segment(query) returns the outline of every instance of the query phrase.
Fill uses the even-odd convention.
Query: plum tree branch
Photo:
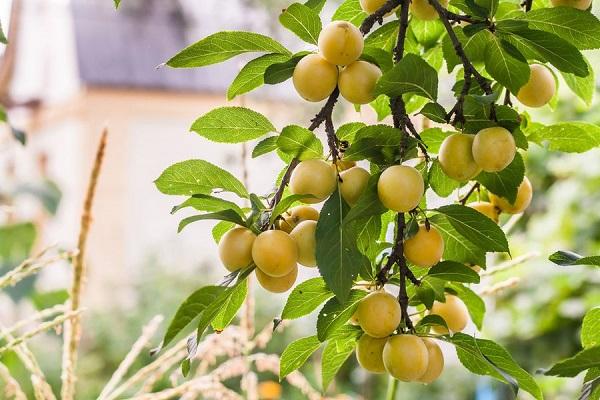
[[[439,0],[428,0],[430,4],[437,12],[453,45],[453,47],[463,66],[465,77],[469,75],[475,78],[476,81],[485,94],[488,95],[494,94],[491,86],[487,79],[480,74],[469,59],[465,52],[463,47],[453,29],[450,19],[458,15],[450,12],[442,6]],[[490,118],[496,120],[495,102],[490,105]],[[464,120],[464,115],[460,115],[457,120]],[[462,104],[460,107],[462,113]],[[464,104],[464,96],[462,101]]]
[[[469,198],[475,191],[480,189],[480,184],[478,181],[477,183],[473,184],[469,191],[459,200],[460,204],[464,206],[467,202]]]
[[[392,11],[401,4],[401,0],[388,0],[387,2],[372,14],[371,14],[364,19],[360,27],[360,31],[365,35],[368,34],[375,24],[376,23],[382,24],[384,16]]]

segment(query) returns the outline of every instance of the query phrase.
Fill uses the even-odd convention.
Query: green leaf
[[[505,198],[511,202],[511,203],[515,201],[517,195],[518,189],[524,178],[525,168],[522,156],[518,153],[516,153],[515,157],[511,163],[504,169],[498,172],[481,172],[475,179],[491,192],[497,195]]]
[[[436,326],[440,326],[445,328],[448,329],[447,323],[446,322],[442,317],[438,315],[433,314],[431,315],[426,315],[421,319],[420,319],[416,325],[416,327]]]
[[[247,280],[245,280],[232,290],[231,295],[227,299],[220,311],[214,319],[211,324],[215,331],[221,331],[229,325],[241,307],[245,300],[248,293],[248,285]]]
[[[12,223],[0,225],[0,266],[11,264],[19,263],[30,255],[37,236],[37,231],[35,225],[29,222],[24,222],[22,223]]]
[[[462,46],[465,53],[471,62],[476,62],[483,61],[487,44],[487,37],[484,31],[481,31],[469,37],[466,36],[462,28],[457,26],[453,28],[453,30]],[[452,43],[448,35],[445,35],[442,42],[442,49],[444,58],[446,61],[448,72],[452,72],[456,66],[461,64],[461,60],[457,55]]]
[[[547,61],[561,71],[574,74],[580,77],[584,77],[588,75],[588,67],[580,51],[574,46],[565,40],[554,34],[540,30],[524,29],[519,30],[510,34],[515,35],[524,40],[524,44],[528,49],[532,49],[540,55],[539,60],[543,62]]]
[[[457,284],[453,284],[450,286],[457,294],[457,295],[463,302],[466,306],[472,321],[479,330],[481,330],[483,326],[483,321],[485,316],[486,308],[485,303],[482,298],[469,288],[463,285]]]
[[[381,215],[388,211],[388,210],[380,201],[377,190],[377,185],[380,174],[375,174],[370,177],[364,190],[357,202],[349,211],[343,221],[344,224],[348,224],[356,220],[367,217]]]
[[[422,20],[414,18],[410,23],[410,27],[417,41],[421,44],[426,48],[434,46],[440,38],[445,31],[445,29],[441,21],[437,19],[430,21]]]
[[[576,76],[575,74],[565,73],[563,72],[561,73],[565,81],[573,93],[583,100],[588,107],[591,106],[596,88],[596,82],[594,70],[587,60],[585,60],[587,64],[589,73],[587,76],[583,77]]]
[[[281,319],[294,319],[302,317],[311,313],[321,304],[332,297],[333,293],[328,289],[322,277],[316,277],[303,282],[295,287],[289,295],[281,315]]]
[[[216,189],[234,193],[243,198],[248,198],[248,192],[242,183],[230,173],[204,160],[189,160],[177,163],[167,168],[154,182],[158,190],[164,194],[173,195],[183,195],[206,194]]]
[[[282,214],[288,210],[292,205],[298,201],[309,198],[315,198],[315,195],[305,194],[294,194],[286,197],[279,201],[272,211],[270,219],[270,224],[274,223],[278,216]]]
[[[377,121],[379,122],[383,120],[387,117],[391,115],[390,101],[388,96],[384,95],[376,96],[376,99],[369,103],[370,107],[376,112],[377,116]]]
[[[178,228],[178,232],[180,232],[188,225],[194,222],[204,220],[215,220],[226,221],[234,223],[241,226],[246,226],[245,222],[236,210],[229,209],[220,211],[204,214],[187,217],[180,221]]]
[[[569,42],[581,50],[600,48],[600,23],[596,17],[590,12],[568,7],[557,7],[555,8],[541,8],[522,14],[520,19],[527,21],[531,29],[541,30],[555,34]]]
[[[391,51],[395,44],[397,39],[399,26],[399,20],[394,20],[383,25],[379,28],[374,31],[365,38],[365,46],[372,47],[380,48],[387,51]]]
[[[448,135],[448,133],[443,131],[439,128],[429,128],[421,131],[421,137],[426,146],[427,146],[428,152],[433,153],[438,153],[442,142]]]
[[[454,204],[437,208],[435,211],[445,215],[452,226],[464,237],[484,251],[501,252],[509,252],[508,242],[504,233],[498,225],[484,215],[469,207]]]
[[[278,136],[272,136],[264,139],[259,142],[254,148],[252,152],[252,158],[256,158],[267,153],[277,150],[277,144]]]
[[[367,15],[361,8],[359,0],[345,0],[338,8],[335,12],[332,18],[333,21],[340,20],[348,21],[355,25],[355,26],[359,26],[362,22],[367,16]]]
[[[359,122],[351,122],[340,126],[337,131],[336,135],[340,141],[344,140],[351,143],[354,141],[356,133],[366,126],[366,124]]]
[[[391,97],[397,97],[407,93],[413,93],[433,100],[437,100],[438,80],[437,71],[419,56],[409,53],[404,56],[392,69],[385,73],[379,80],[374,91],[376,95],[385,94]]]
[[[312,9],[316,12],[319,13],[321,12],[326,2],[326,0],[308,0],[303,4]]]
[[[591,256],[585,257],[575,253],[567,251],[558,251],[550,255],[549,260],[558,265],[564,266],[583,265],[596,266],[600,266],[600,256]]]
[[[321,358],[322,360],[322,366],[321,370],[323,391],[326,391],[335,376],[344,363],[354,351],[357,338],[357,330],[353,329],[350,335],[346,335],[338,339],[329,341],[325,347]]]
[[[317,321],[317,336],[320,341],[324,341],[332,337],[335,332],[346,324],[347,322],[352,316],[358,306],[359,301],[369,293],[367,291],[354,289],[350,291],[350,292],[346,300],[341,302],[336,298],[330,298],[319,313]]]
[[[592,368],[600,367],[600,346],[595,346],[584,349],[572,357],[555,364],[551,369],[545,372],[545,375],[549,376],[574,377],[586,370]]]
[[[171,322],[166,332],[162,342],[161,347],[165,347],[183,330],[225,291],[225,288],[220,286],[205,286],[194,292],[181,304]]]
[[[433,191],[438,195],[442,197],[447,197],[451,195],[457,188],[461,187],[461,183],[448,177],[443,171],[439,162],[436,158],[431,164],[431,167],[428,173],[428,178],[429,184]]]
[[[265,134],[276,130],[270,121],[263,115],[247,108],[239,107],[223,107],[214,109],[197,119],[192,125],[191,130],[208,139],[215,142],[228,143],[239,143],[259,138]]]
[[[485,265],[485,252],[477,246],[464,238],[454,227],[446,216],[439,214],[433,216],[429,219],[432,225],[436,227],[444,239],[444,251],[443,258],[445,259],[477,265]]]
[[[478,273],[464,264],[453,261],[441,261],[430,269],[427,276],[432,276],[436,278],[454,282],[475,283],[480,283],[480,277]]]
[[[305,128],[295,125],[289,125],[284,128],[278,138],[277,143],[279,149],[290,156],[302,160],[322,158],[323,154],[323,145],[313,132]]]
[[[290,343],[281,355],[280,362],[280,369],[279,376],[280,380],[301,367],[316,350],[320,347],[321,343],[316,335],[302,338]]]
[[[276,63],[268,67],[265,71],[264,78],[264,82],[267,84],[276,84],[281,83],[292,77],[294,69],[300,60],[310,52],[304,51],[295,54],[287,59],[289,60],[280,63]]]
[[[242,218],[245,214],[238,205],[232,202],[216,197],[200,194],[198,194],[191,197],[179,205],[174,207],[171,211],[171,215],[184,208],[191,207],[197,210],[211,212],[222,211],[228,209],[232,209],[238,213]]]
[[[506,87],[513,93],[517,93],[521,87],[529,81],[530,69],[527,61],[519,51],[511,44],[488,31],[485,31],[488,39],[485,55],[485,66],[488,73],[502,85]]]
[[[600,307],[596,307],[588,311],[584,317],[582,325],[581,334],[581,341],[584,348],[592,347],[600,345]]]
[[[218,244],[223,235],[236,226],[236,224],[228,221],[221,221],[214,226],[211,233],[215,242]]]
[[[531,132],[527,132],[529,141],[542,145],[546,145],[549,150],[571,153],[580,153],[585,152],[593,148],[600,146],[600,127],[593,124],[582,122],[562,122],[553,125],[545,126],[535,126]]]
[[[115,8],[118,9],[120,5],[121,1],[122,0],[113,0],[114,2]]]
[[[279,18],[281,24],[307,43],[317,44],[319,34],[322,28],[322,24],[318,14],[311,8],[305,5],[297,3],[293,3],[283,11]]]
[[[279,43],[270,37],[260,34],[251,32],[231,31],[223,31],[211,35],[199,41],[184,49],[167,61],[167,65],[174,68],[183,68],[200,67],[222,62],[241,54],[251,52],[255,52],[276,53],[290,55],[289,51]]]
[[[264,83],[264,75],[267,68],[276,63],[286,62],[289,58],[287,55],[274,53],[272,54],[266,54],[255,59],[247,63],[240,71],[229,87],[227,93],[227,99],[232,100],[237,96],[251,91],[263,85]]]
[[[347,215],[349,207],[342,198],[341,193],[337,189],[325,203],[322,209],[316,230],[317,245],[316,250],[316,258],[319,271],[324,280],[340,301],[344,302],[348,296],[354,280],[357,276],[364,261],[356,242],[356,237],[343,227],[343,219]]]
[[[378,66],[381,70],[383,72],[390,70],[393,66],[392,54],[391,53],[379,48],[365,46],[362,53],[360,57],[361,60],[364,60],[370,63]]]
[[[398,159],[400,152],[400,143],[402,139],[402,134],[400,130],[386,125],[371,125],[361,129],[356,133],[354,141],[344,154],[344,159],[356,161],[366,159],[374,163],[381,165],[387,165],[391,164]],[[408,148],[415,148],[416,142],[411,138],[403,140],[409,140]]]
[[[446,123],[446,117],[447,113],[443,106],[435,102],[432,102],[427,104],[421,109],[420,114],[421,114],[432,121],[440,123]],[[437,128],[429,128],[425,130],[438,129],[441,133],[441,129]]]
[[[519,366],[505,349],[496,343],[490,340],[478,339],[462,333],[456,333],[449,341],[455,345],[459,359],[464,366],[470,371],[478,375],[487,375],[504,382],[510,383],[499,370],[513,378],[517,382],[519,387],[533,395],[535,399],[543,400],[543,395],[541,390],[531,375]]]

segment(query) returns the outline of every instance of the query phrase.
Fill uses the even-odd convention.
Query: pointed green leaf
[[[214,319],[211,324],[215,331],[221,331],[229,325],[241,307],[245,300],[248,293],[248,284],[247,280],[245,280],[234,289],[223,305],[220,311]]]
[[[244,107],[223,107],[214,109],[197,119],[191,127],[191,131],[195,132],[211,141],[225,143],[238,143],[256,139],[268,133],[276,130],[272,124],[264,115]]]
[[[545,372],[545,375],[550,376],[571,377],[575,377],[580,373],[591,368],[596,368],[600,367],[600,346],[595,346],[584,349],[572,357],[555,364],[551,369]]]
[[[377,83],[375,90],[376,95],[385,94],[391,97],[397,97],[407,93],[413,93],[433,100],[437,100],[438,80],[437,71],[424,60],[415,54],[409,53],[388,72],[384,73]]]
[[[206,194],[216,189],[236,193],[239,197],[248,198],[248,193],[243,184],[230,173],[213,164],[203,160],[188,160],[177,163],[167,168],[154,182],[159,191],[165,194],[172,195],[183,195]]]
[[[320,347],[321,343],[315,335],[296,340],[289,345],[286,348],[281,355],[279,376],[280,380],[301,367],[316,350]]]
[[[430,269],[427,276],[432,276],[439,279],[456,282],[473,283],[480,283],[480,277],[478,273],[464,264],[452,261],[441,261]]]
[[[585,257],[575,253],[567,251],[558,251],[549,256],[549,260],[558,265],[565,266],[579,265],[600,266],[600,256],[591,256]]]
[[[359,26],[362,22],[368,15],[362,10],[359,0],[345,0],[338,8],[335,12],[332,18],[333,21],[341,20],[348,21],[355,25],[355,26]]]
[[[477,246],[464,238],[454,227],[450,222],[446,216],[439,214],[431,216],[430,220],[431,224],[437,228],[444,240],[444,253],[443,258],[450,260],[479,265],[485,265],[485,252]]]
[[[596,88],[596,81],[595,74],[594,70],[587,60],[585,60],[588,66],[589,74],[584,77],[580,77],[573,74],[563,72],[562,75],[565,81],[573,93],[586,103],[587,107],[591,106],[595,92]]]
[[[292,157],[302,160],[320,158],[323,156],[323,145],[313,132],[305,128],[295,125],[289,125],[284,128],[278,138],[277,143],[279,149],[283,152]]]
[[[513,93],[517,93],[522,86],[528,82],[530,73],[530,69],[527,61],[519,51],[512,45],[489,31],[485,31],[487,35],[487,45],[485,53],[485,66],[488,73],[502,85],[506,87]]]
[[[327,300],[333,297],[333,293],[328,289],[322,277],[318,277],[307,280],[296,286],[289,295],[281,315],[281,319],[294,319],[302,317],[311,313],[320,305]]]
[[[491,192],[497,195],[505,198],[511,202],[515,201],[517,195],[518,189],[524,178],[525,168],[523,160],[521,155],[518,152],[511,163],[504,169],[498,172],[481,172],[475,179]]]
[[[581,341],[584,348],[592,347],[600,345],[600,307],[596,307],[588,311],[585,316],[583,320],[581,332]]]
[[[307,43],[317,44],[318,38],[322,28],[322,24],[318,14],[313,9],[306,5],[297,3],[293,3],[283,11],[279,17],[279,20],[281,24]]]
[[[264,139],[259,142],[254,148],[252,152],[252,158],[256,158],[267,153],[277,150],[277,144],[278,136],[272,136]]]
[[[167,61],[167,65],[174,68],[183,68],[200,67],[222,62],[241,54],[251,52],[279,53],[290,55],[289,51],[279,43],[270,37],[260,34],[251,32],[231,31],[223,31],[211,35],[195,43],[184,49]]]
[[[347,322],[352,316],[358,306],[360,300],[366,296],[368,292],[361,290],[353,289],[347,297],[345,301],[341,302],[336,298],[330,298],[319,313],[317,321],[317,336],[320,341],[324,341],[332,337],[337,330],[346,325]]]
[[[263,85],[264,83],[264,75],[267,68],[276,63],[284,62],[289,58],[287,55],[274,53],[272,54],[266,54],[255,59],[247,63],[240,71],[229,87],[227,93],[227,100],[233,100],[236,96],[247,93]]]
[[[246,226],[245,222],[242,218],[236,211],[231,209],[219,211],[215,212],[187,217],[180,221],[178,228],[178,232],[180,232],[188,225],[194,222],[205,220],[213,220],[226,221],[234,223],[241,226]]]
[[[552,151],[558,151],[570,153],[580,153],[585,152],[594,148],[600,146],[600,127],[593,124],[582,122],[561,122],[553,125],[545,126],[536,126],[531,132],[527,132],[529,141],[542,145],[547,145],[548,149]]]

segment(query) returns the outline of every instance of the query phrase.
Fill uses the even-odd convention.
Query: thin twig
[[[20,281],[40,271],[41,269],[58,261],[70,258],[76,254],[76,252],[59,252],[59,254],[55,256],[44,258],[43,257],[50,248],[47,248],[37,255],[24,261],[18,266],[7,273],[0,278],[0,289],[10,286],[14,286]]]
[[[372,14],[366,17],[363,21],[360,27],[360,30],[364,35],[368,34],[375,24],[377,22],[382,25],[383,19],[387,14],[391,12],[401,4],[401,0],[388,0],[386,3]]]
[[[72,312],[80,308],[82,290],[86,274],[85,262],[86,246],[92,220],[92,207],[105,150],[108,132],[105,128],[101,135],[88,185],[86,197],[85,197],[78,241],[78,254],[74,257],[72,262],[73,268],[73,277],[70,295],[69,305]],[[81,335],[81,321],[79,315],[74,318],[66,321],[65,328],[65,335],[63,353],[63,360],[61,377],[62,381],[61,394],[62,400],[72,400],[75,395],[75,390],[77,354]]]
[[[540,256],[540,252],[534,251],[522,255],[513,259],[507,261],[496,266],[488,268],[480,273],[480,277],[489,276],[502,272],[506,271],[522,264],[532,259]]]
[[[4,364],[0,363],[0,378],[5,381],[4,390],[4,394],[7,398],[7,399],[11,398],[15,400],[27,400],[26,396],[18,382],[11,374],[7,367]]]
[[[459,201],[460,204],[464,206],[468,201],[469,198],[475,191],[480,189],[480,184],[481,183],[477,182],[473,184],[470,189]]]
[[[17,322],[13,325],[5,329],[6,334],[12,334],[23,327],[28,325],[39,320],[43,320],[54,316],[58,314],[64,313],[66,308],[64,304],[60,304],[43,310],[27,318],[22,319]],[[6,335],[2,332],[0,332],[0,340]]]

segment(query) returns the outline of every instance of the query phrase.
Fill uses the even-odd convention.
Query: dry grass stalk
[[[34,395],[36,398],[36,400],[54,400],[56,399],[49,384],[44,378],[37,375],[31,375],[31,380],[32,386],[34,390]]]
[[[70,319],[74,318],[80,314],[81,310],[67,312],[57,317],[51,321],[41,324],[34,329],[27,332],[20,337],[14,338],[8,341],[6,345],[0,347],[0,356],[5,352],[25,342],[33,337],[50,330],[61,325]]]
[[[502,292],[510,288],[516,287],[520,282],[520,278],[514,277],[498,283],[489,287],[483,288],[479,293],[479,295],[484,296],[498,295]]]
[[[47,248],[37,255],[22,262],[20,265],[8,272],[0,278],[0,290],[9,286],[13,286],[22,280],[40,271],[41,269],[58,261],[70,258],[76,253],[72,252],[60,252],[56,255],[48,258],[42,258],[48,252],[50,248]]]
[[[146,347],[156,332],[164,317],[157,315],[142,329],[142,334],[136,341],[129,352],[120,364],[113,374],[111,378],[102,391],[98,398],[98,400],[104,399],[122,380],[131,366],[145,347]]]
[[[26,396],[18,382],[13,378],[8,369],[4,364],[0,363],[0,378],[5,382],[4,389],[4,397],[2,398],[17,400],[27,400]]]
[[[7,333],[12,334],[18,330],[34,322],[56,316],[56,315],[64,313],[65,309],[65,304],[60,304],[55,306],[42,310],[35,314],[27,318],[17,321],[14,325],[7,328],[5,330]],[[5,335],[0,331],[0,340]]]
[[[485,276],[490,276],[510,269],[520,265],[531,259],[541,256],[539,252],[530,252],[520,256],[502,263],[496,266],[487,269],[483,271],[481,271],[480,276],[484,277]]]
[[[73,277],[70,295],[70,309],[74,311],[80,308],[82,290],[86,275],[85,262],[86,248],[87,240],[92,220],[92,207],[99,176],[105,151],[108,131],[105,128],[101,135],[85,198],[77,247],[79,251],[72,261],[73,271]],[[62,380],[61,395],[62,400],[72,400],[75,395],[75,390],[77,354],[81,335],[81,319],[77,317],[68,320],[65,326],[65,334],[64,341],[62,371],[61,376]]]

